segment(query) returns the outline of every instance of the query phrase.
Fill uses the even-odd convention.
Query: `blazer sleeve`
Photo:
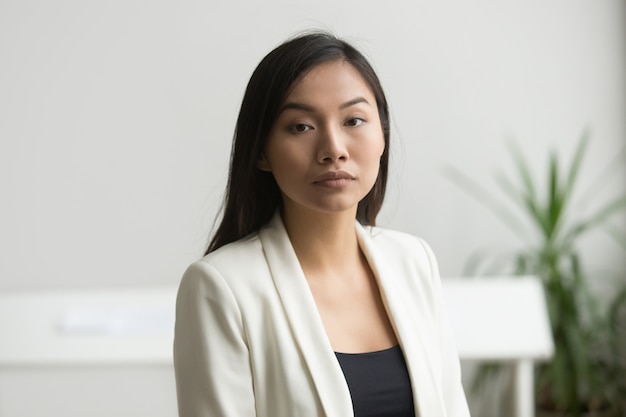
[[[174,347],[174,365],[179,413],[180,417],[227,417],[256,416],[250,361],[245,335],[243,320],[236,300],[223,278],[212,266],[205,262],[199,261],[189,266],[182,279],[177,296]]]
[[[438,308],[438,325],[440,337],[440,347],[442,362],[442,375],[441,375],[443,395],[446,409],[448,417],[470,417],[470,413],[464,390],[462,384],[460,362],[451,328],[448,321],[443,297],[441,280],[436,259],[434,254],[429,246],[426,242],[421,241],[429,260],[432,277],[434,294]]]

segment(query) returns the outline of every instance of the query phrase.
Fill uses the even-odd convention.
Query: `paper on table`
[[[173,334],[174,320],[174,312],[172,307],[151,307],[147,308],[73,308],[64,313],[57,327],[59,332],[68,335],[78,335],[82,334],[95,335],[128,336],[138,335],[142,336],[149,335],[166,335]]]

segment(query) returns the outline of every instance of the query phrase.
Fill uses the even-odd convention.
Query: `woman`
[[[269,53],[254,71],[244,96],[236,128],[223,218],[204,258],[188,267],[178,293],[174,356],[180,417],[231,416],[287,417],[304,416],[391,416],[462,417],[470,416],[460,380],[459,362],[444,318],[436,260],[427,245],[417,237],[373,227],[385,194],[389,149],[389,115],[385,96],[377,77],[367,60],[349,44],[327,33],[311,33],[288,41]]]

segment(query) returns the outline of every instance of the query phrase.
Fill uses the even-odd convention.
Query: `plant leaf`
[[[582,134],[576,149],[573,160],[570,167],[563,195],[564,200],[564,204],[569,200],[573,192],[580,169],[589,140],[590,134],[589,130],[585,129]]]
[[[608,234],[620,245],[626,250],[626,232],[622,230],[619,230],[618,227],[610,224],[605,224],[603,228],[607,234]]]
[[[547,208],[547,214],[545,224],[545,233],[546,241],[550,242],[554,240],[556,231],[560,221],[562,205],[562,200],[561,191],[559,188],[558,159],[556,153],[552,152],[549,161],[549,182],[548,191],[549,189]]]
[[[597,210],[597,212],[585,220],[577,222],[569,231],[565,237],[563,243],[564,247],[571,248],[575,239],[581,236],[585,232],[593,227],[601,224],[610,219],[611,216],[626,207],[626,195],[622,195],[609,202],[609,203]]]
[[[598,193],[598,191],[602,189],[611,182],[610,180],[617,177],[617,172],[624,168],[624,159],[626,156],[626,145],[621,148],[621,151],[615,153],[615,154],[611,159],[600,171],[585,188],[577,200],[582,204],[592,201],[595,201],[595,197]]]
[[[512,157],[523,182],[524,188],[525,186],[525,191],[531,201],[536,201],[536,194],[534,184],[528,168],[528,165],[521,151],[514,141],[510,140],[506,142]]]
[[[465,192],[493,213],[508,227],[517,235],[523,234],[523,229],[519,227],[520,222],[518,218],[506,207],[497,200],[484,188],[454,167],[448,166],[444,168],[444,174]]]

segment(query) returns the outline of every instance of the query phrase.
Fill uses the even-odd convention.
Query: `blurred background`
[[[245,86],[258,61],[275,46],[302,29],[327,28],[356,45],[372,61],[386,91],[392,112],[392,162],[388,197],[378,222],[382,226],[402,230],[425,238],[436,252],[443,278],[468,275],[468,262],[478,253],[515,251],[529,244],[480,203],[485,200],[449,173],[458,172],[496,198],[508,199],[493,175],[500,172],[514,179],[520,177],[507,145],[512,139],[522,151],[540,192],[547,190],[548,154],[555,150],[564,168],[574,156],[583,132],[590,133],[571,209],[582,217],[626,192],[625,162],[626,124],[626,4],[625,0],[399,1],[389,2],[320,0],[316,2],[219,0],[144,1],[0,0],[0,294],[177,285],[186,266],[201,256],[220,204],[226,179],[233,127]],[[35,397],[50,410],[59,399],[117,392],[128,415],[175,415],[174,387],[169,369],[149,370],[125,389],[111,368],[103,368],[90,389],[83,384],[84,368],[74,367],[63,374],[68,387],[81,387],[82,393],[67,393],[53,370],[0,368],[0,416],[44,416],[30,402]],[[626,272],[625,250],[603,231],[587,234],[576,243],[592,290],[609,301]],[[625,230],[626,218],[623,210],[611,219],[611,228]],[[86,415],[112,415],[103,402]],[[154,403],[148,410],[141,398]]]

